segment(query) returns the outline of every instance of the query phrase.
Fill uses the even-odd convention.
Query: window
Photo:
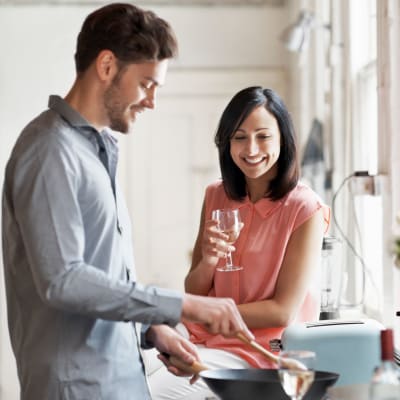
[[[343,175],[335,190],[333,211],[338,210],[335,220],[337,224],[333,228],[336,235],[342,238],[343,262],[343,281],[342,308],[356,308],[370,316],[381,320],[382,295],[382,253],[384,249],[382,238],[382,198],[379,193],[379,178],[350,177],[357,171],[363,171],[373,176],[378,175],[378,138],[377,65],[377,35],[376,0],[354,0],[344,5],[341,15],[346,15],[348,27],[340,25],[341,33],[344,37],[345,46],[343,65],[344,74],[347,85],[344,89],[341,81],[337,80],[334,84],[339,85],[343,91],[343,99],[347,95],[350,99],[342,109],[344,116],[333,110],[332,118],[338,120],[345,118],[344,133],[339,147],[344,153],[335,157],[336,162],[342,160],[344,165],[341,169]],[[361,194],[360,189],[366,185],[375,189],[373,194]]]
[[[349,47],[349,57],[351,85],[353,97],[352,108],[352,122],[351,126],[353,171],[368,171],[369,175],[377,176],[378,170],[377,74],[376,31],[376,0],[363,1],[358,0],[349,2],[350,30],[351,43]],[[374,195],[362,194],[356,194],[355,188],[359,185],[354,180],[365,178],[353,178],[353,192],[349,197],[353,203],[353,217],[349,220],[350,235],[354,240],[354,245],[357,255],[353,254],[348,256],[349,265],[353,266],[354,289],[355,298],[359,298],[363,305],[363,311],[378,318],[381,307],[382,279],[382,212],[382,199],[379,192]],[[368,178],[371,182],[377,184],[379,180],[372,180]]]

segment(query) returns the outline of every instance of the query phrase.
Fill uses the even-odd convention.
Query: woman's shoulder
[[[220,208],[224,208],[227,199],[224,188],[223,183],[221,179],[219,179],[209,184],[206,188],[205,198],[206,212],[208,216],[212,209]]]
[[[288,200],[291,204],[293,202],[297,203],[308,202],[313,201],[311,202],[323,203],[323,201],[319,195],[311,188],[306,184],[302,182],[298,182],[296,186],[290,191],[287,197],[287,202]]]
[[[322,209],[323,216],[325,223],[325,231],[328,227],[330,222],[330,207],[327,205],[325,203],[317,193],[305,183],[299,182],[293,190],[289,194],[286,201],[286,205],[293,211],[296,216],[298,226],[303,221],[314,215],[317,211]]]
[[[207,185],[206,190],[207,195],[215,194],[219,194],[224,193],[224,188],[222,179],[218,179],[213,182]]]

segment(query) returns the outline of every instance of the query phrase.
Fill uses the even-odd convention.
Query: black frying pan
[[[277,370],[271,369],[218,369],[214,370],[204,370],[200,372],[200,376],[212,391],[223,400],[288,400],[289,398],[285,393],[281,386]],[[336,373],[321,371],[316,371],[314,381],[303,400],[321,400],[325,394],[328,387],[334,385],[340,375]]]

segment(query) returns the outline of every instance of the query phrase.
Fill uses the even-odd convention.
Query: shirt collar
[[[49,102],[48,104],[49,108],[53,110],[59,114],[70,124],[75,127],[90,127],[93,129],[95,129],[86,119],[69,105],[64,99],[57,95],[51,95],[49,98]]]
[[[258,213],[263,217],[265,217],[272,213],[275,210],[280,207],[283,202],[282,200],[277,200],[273,201],[273,200],[267,198],[263,198],[258,201],[254,204],[254,206]]]
[[[114,133],[111,129],[105,128],[100,132],[91,124],[80,114],[67,103],[64,99],[57,95],[50,95],[48,104],[49,108],[53,110],[59,114],[63,118],[72,126],[76,128],[86,128],[84,129],[79,129],[80,132],[91,140],[92,140],[92,134],[96,132],[100,134],[104,138],[108,138],[115,146],[118,141]]]
[[[231,208],[236,208],[241,209],[239,208],[245,207],[254,208],[261,217],[265,218],[280,206],[284,201],[284,199],[278,200],[272,200],[268,198],[263,198],[254,203],[251,202],[247,195],[243,201],[237,201],[231,200],[229,206]]]

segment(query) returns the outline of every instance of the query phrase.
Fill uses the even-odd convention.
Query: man
[[[118,155],[113,130],[128,134],[137,115],[148,108],[154,108],[156,91],[164,81],[169,59],[175,55],[177,47],[174,35],[169,25],[150,11],[144,11],[130,4],[111,4],[101,8],[87,17],[79,34],[75,56],[77,77],[67,97],[50,96],[48,109],[28,124],[17,141],[7,165],[3,193],[3,247],[10,336],[17,363],[22,400],[121,400],[150,398],[133,322],[142,322],[146,328],[142,330],[144,340],[161,352],[171,354],[190,364],[198,357],[194,346],[169,327],[184,319],[204,323],[211,332],[231,336],[240,331],[252,337],[231,299],[214,299],[178,293],[158,288],[145,288],[136,282],[132,254],[128,213],[115,179]],[[185,374],[162,357],[170,371],[178,375]]]

